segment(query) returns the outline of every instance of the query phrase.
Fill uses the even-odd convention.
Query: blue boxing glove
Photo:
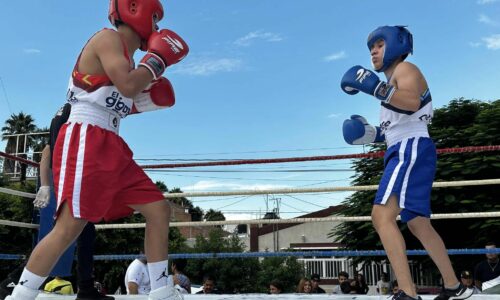
[[[361,91],[365,93],[369,94],[386,103],[389,103],[393,94],[394,94],[395,90],[394,86],[380,80],[378,76],[371,71],[366,69],[361,66],[357,65],[349,69],[344,75],[341,81],[341,86],[342,90],[348,94],[353,95]]]
[[[344,139],[348,144],[355,145],[362,145],[370,143],[376,143],[385,141],[385,135],[382,134],[380,127],[370,125],[364,117],[357,115],[352,115],[349,119],[345,120],[343,124],[343,135]]]

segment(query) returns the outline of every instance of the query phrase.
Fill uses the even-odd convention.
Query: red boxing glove
[[[189,48],[185,41],[178,35],[174,32],[167,29],[162,29],[161,31],[152,33],[148,41],[148,52],[142,59],[139,65],[147,68],[153,74],[154,80],[160,77],[168,66],[178,63],[188,54]]]
[[[169,80],[165,77],[161,77],[157,80],[154,80],[148,88],[143,91],[133,99],[133,106],[130,114],[132,114],[156,110],[162,109],[173,106],[175,103],[175,96],[173,88]]]

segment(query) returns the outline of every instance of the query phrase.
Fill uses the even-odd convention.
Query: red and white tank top
[[[113,84],[106,74],[92,75],[79,72],[78,68],[81,56],[81,52],[69,80],[67,95],[67,100],[72,106],[71,113],[68,122],[72,122],[85,123],[98,126],[118,133],[120,119],[125,118],[132,110],[133,100],[122,95]],[[129,54],[124,40],[122,38],[123,50],[123,54],[127,59],[133,69],[133,63],[129,57]],[[112,29],[103,29],[107,31]]]

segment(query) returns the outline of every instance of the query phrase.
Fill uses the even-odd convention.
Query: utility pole
[[[274,196],[269,197],[269,195],[266,195],[266,211],[267,211],[266,215],[267,215],[269,219],[278,219],[280,218],[279,211],[280,213],[281,198],[278,198]],[[273,244],[274,252],[280,251],[279,250],[279,224],[272,224],[273,234]],[[269,205],[271,201],[272,203],[272,212],[269,212]]]

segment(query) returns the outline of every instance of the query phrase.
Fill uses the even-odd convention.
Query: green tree
[[[259,263],[257,258],[213,258],[209,259],[193,259],[188,261],[188,265],[186,269],[186,273],[194,283],[201,283],[203,276],[208,274],[215,277],[218,289],[228,293],[237,292],[241,293],[250,292],[255,292],[255,287]],[[215,228],[209,233],[209,237],[206,239],[201,236],[197,237],[192,252],[197,253],[213,253],[244,252],[244,246],[238,236],[232,235],[226,237],[226,233],[221,228]]]
[[[168,188],[166,184],[162,181],[156,181],[155,184],[160,190],[160,191],[164,193],[168,192]]]
[[[183,207],[184,207],[188,208],[188,211],[191,216],[191,220],[194,221],[201,221],[203,216],[203,210],[199,207],[197,206],[195,207],[192,202],[188,199],[184,197],[179,197],[175,198],[169,198],[169,201],[171,201]],[[176,187],[169,191],[169,193],[184,193],[181,189]]]
[[[299,263],[295,257],[269,257],[262,260],[260,270],[257,277],[258,281],[257,285],[259,289],[259,292],[266,293],[269,289],[269,285],[272,280],[279,280],[283,285],[284,291],[282,292],[289,293],[295,292],[298,283],[301,278],[304,277],[304,268],[303,264]]]
[[[488,102],[473,101],[460,98],[452,101],[446,106],[436,110],[429,131],[438,148],[458,147],[480,145],[500,145],[500,101]],[[495,152],[472,152],[457,154],[439,154],[435,181],[469,180],[497,178],[500,165],[500,156]],[[495,192],[496,186],[480,186],[476,187],[442,188],[433,189],[431,200],[432,213],[447,213],[497,211],[500,209],[500,200]],[[479,222],[475,219],[449,219],[431,221],[440,234],[448,248],[483,248],[485,242],[500,236],[500,219],[484,219]],[[346,222],[333,229],[330,235],[352,250],[383,249],[379,239],[370,222]],[[361,159],[354,162],[355,174],[352,181],[353,185],[361,185],[378,184],[383,170],[383,159]],[[370,215],[375,191],[368,192],[356,192],[341,204],[345,207],[340,214],[350,216]],[[472,268],[475,262],[484,256],[450,256],[456,269]],[[411,234],[405,224],[400,224],[408,249],[422,249],[421,244]],[[427,256],[410,258],[421,262],[426,266],[432,266],[432,271],[437,272]],[[384,257],[356,258],[356,262],[385,259]],[[370,151],[384,150],[384,145],[370,145]]]
[[[0,253],[5,254],[20,254],[28,256],[32,250],[33,242],[37,235],[38,231],[33,229],[2,225],[0,228]],[[31,223],[32,221],[33,208],[32,199],[29,199],[4,193],[0,193],[0,219],[22,222]],[[7,188],[31,193],[35,193],[35,187],[32,182],[28,182],[24,185],[18,183],[9,183],[3,179],[0,186]],[[7,274],[21,263],[15,260],[2,260],[0,264],[0,278],[5,278]]]

